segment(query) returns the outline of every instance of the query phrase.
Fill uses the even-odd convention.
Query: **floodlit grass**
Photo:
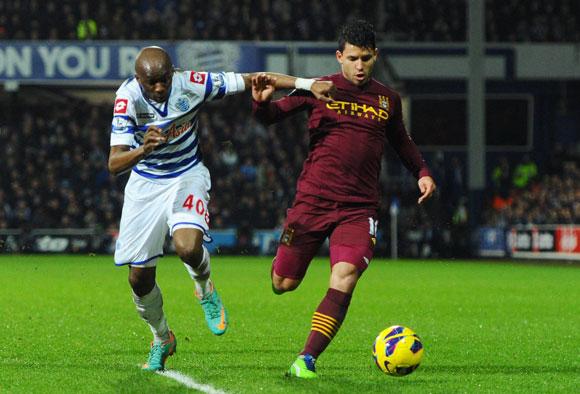
[[[270,258],[213,256],[213,278],[229,311],[231,326],[223,337],[215,337],[206,328],[201,309],[193,298],[193,285],[177,257],[165,257],[158,266],[158,282],[164,294],[166,316],[178,340],[178,352],[168,360],[167,366],[200,382],[231,393],[382,392],[420,393],[477,392],[576,392],[580,386],[580,271],[578,266],[513,264],[496,262],[373,261],[358,286],[343,328],[318,362],[319,380],[297,381],[282,377],[307,337],[311,315],[327,289],[328,267],[326,258],[314,261],[302,286],[295,292],[279,296],[272,294],[269,281]],[[109,256],[36,256],[0,255],[0,333],[0,392],[184,392],[189,390],[178,382],[138,369],[145,360],[152,334],[136,314],[127,281],[127,268],[115,268]],[[423,363],[415,373],[400,379],[381,374],[372,361],[371,346],[375,336],[385,327],[395,324],[407,325],[421,335],[426,351]]]

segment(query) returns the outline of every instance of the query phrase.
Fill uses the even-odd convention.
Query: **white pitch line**
[[[210,385],[202,384],[197,382],[190,377],[177,371],[173,370],[167,370],[163,371],[157,371],[156,373],[174,380],[182,384],[187,387],[209,394],[226,394],[226,392],[215,388]]]

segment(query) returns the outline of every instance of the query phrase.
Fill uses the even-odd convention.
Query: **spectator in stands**
[[[509,195],[509,191],[511,187],[511,178],[512,176],[509,162],[506,156],[502,156],[499,160],[498,164],[493,168],[491,176],[494,190],[495,193],[505,200]]]
[[[577,181],[580,176],[580,168],[574,160],[563,163],[564,173],[548,174],[523,188],[514,187],[509,191],[513,196],[513,204],[500,210],[490,207],[485,214],[486,224],[505,226],[517,224],[580,224],[580,186]]]
[[[77,25],[76,30],[76,38],[82,41],[86,40],[90,40],[98,38],[98,31],[97,22],[89,14],[88,7],[88,3],[84,2],[79,3],[80,15]]]
[[[222,165],[229,171],[230,171],[238,165],[238,156],[235,150],[231,141],[227,141],[223,143],[223,148],[220,153],[220,160]]]
[[[503,209],[512,204],[513,200],[510,193],[512,182],[512,177],[510,165],[506,156],[501,156],[498,163],[493,169],[491,177],[493,187],[492,194],[492,205],[494,209],[499,210]]]
[[[538,174],[538,169],[536,164],[531,158],[529,154],[525,154],[519,164],[515,167],[512,180],[513,186],[519,189],[525,188]]]

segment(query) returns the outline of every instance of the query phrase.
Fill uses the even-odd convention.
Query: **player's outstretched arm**
[[[332,98],[335,93],[336,88],[332,81],[320,81],[313,79],[309,79],[299,78],[282,74],[266,72],[258,73],[242,74],[246,88],[252,86],[252,79],[259,76],[265,76],[268,80],[273,89],[299,89],[311,91],[317,99],[326,102],[332,102]]]
[[[251,83],[252,81],[253,114],[259,121],[265,125],[269,125],[275,123],[295,114],[312,106],[314,99],[309,95],[298,95],[286,96],[277,101],[272,101],[272,97],[275,90],[276,78],[263,73],[252,76]]]
[[[150,126],[147,130],[144,136],[144,141],[143,145],[136,149],[130,151],[130,147],[125,145],[117,145],[111,147],[108,163],[108,170],[114,175],[118,175],[131,168],[159,146],[167,141],[167,137],[163,134],[161,129],[155,126]]]

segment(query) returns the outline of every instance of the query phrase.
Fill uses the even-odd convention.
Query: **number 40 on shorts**
[[[194,194],[189,194],[186,198],[182,206],[188,210],[188,211],[192,211],[194,209],[197,214],[201,216],[205,216],[205,220],[209,225],[209,212],[206,208],[205,203],[203,199],[195,198]]]

